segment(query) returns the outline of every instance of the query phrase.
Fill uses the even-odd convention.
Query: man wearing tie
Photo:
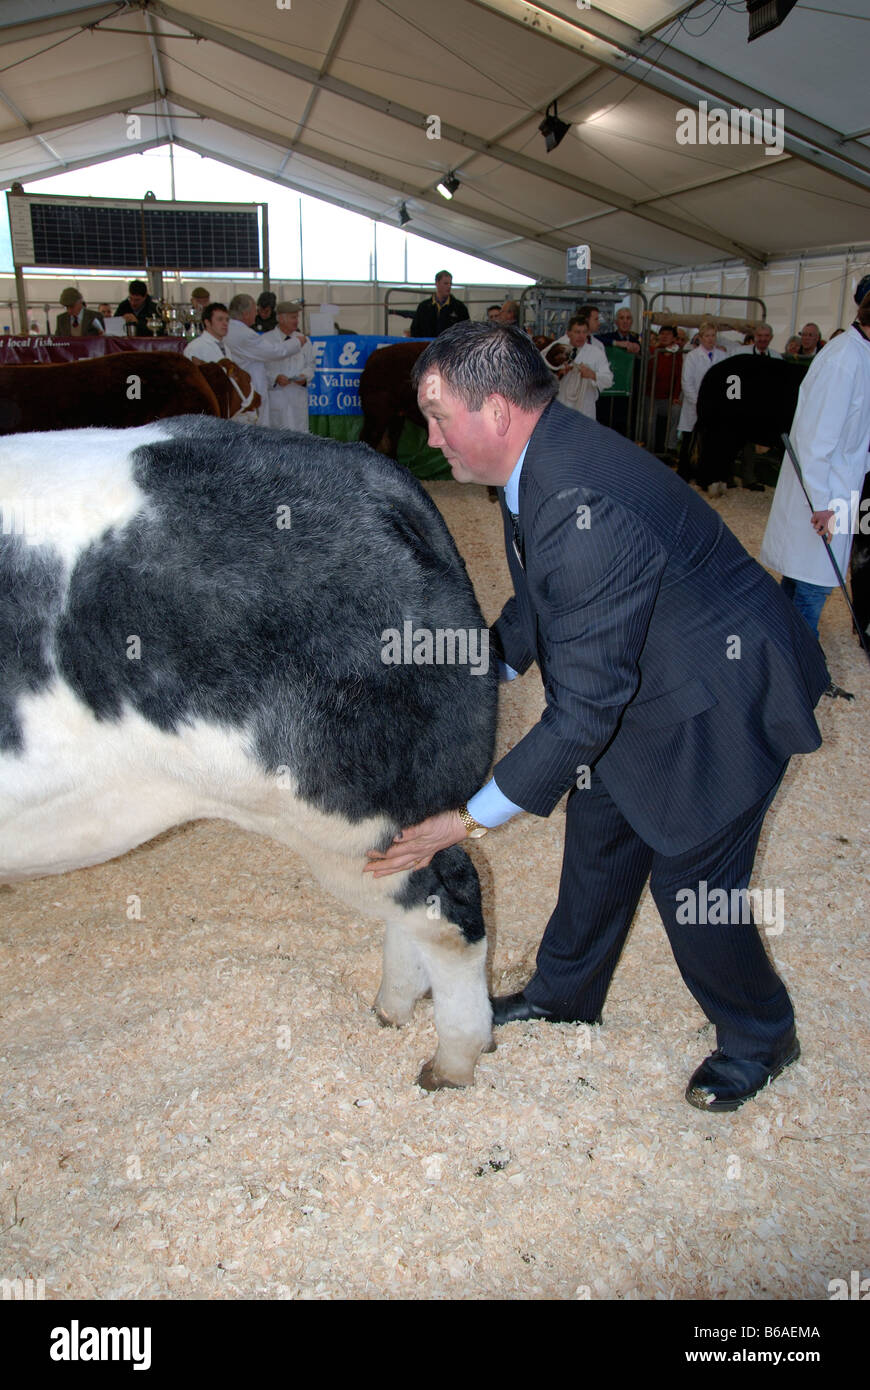
[[[68,287],[62,291],[59,301],[64,307],[65,311],[57,316],[55,327],[55,335],[61,337],[97,336],[103,334],[104,326],[101,316],[96,312],[85,307],[81,292],[75,287]]]
[[[790,997],[768,959],[745,899],[762,822],[793,753],[812,751],[821,741],[812,710],[829,681],[821,648],[772,578],[747,554],[711,508],[656,458],[553,399],[555,382],[526,336],[497,324],[468,324],[449,330],[430,345],[415,367],[419,407],[429,422],[429,445],[443,449],[455,479],[498,485],[514,593],[493,629],[492,642],[508,677],[538,662],[547,698],[542,719],[497,763],[492,780],[462,808],[450,809],[402,832],[385,854],[370,850],[367,871],[380,874],[424,867],[438,850],[494,828],[521,811],[547,817],[569,789],[561,892],[539,948],[536,973],[520,993],[494,1000],[494,1024],[523,1020],[596,1022],[647,877],[685,983],[717,1030],[717,1051],[696,1069],[685,1094],[690,1103],[706,1111],[735,1109],[800,1056]]]
[[[262,334],[263,340],[280,343],[286,354],[284,358],[266,364],[270,388],[270,423],[272,428],[289,429],[308,433],[308,389],[315,372],[314,352],[308,337],[298,331],[301,303],[283,300],[276,305],[277,327]]]

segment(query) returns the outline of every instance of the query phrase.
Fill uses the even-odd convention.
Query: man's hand
[[[362,872],[371,872],[377,878],[405,870],[411,870],[427,866],[438,851],[463,841],[467,836],[467,831],[457,811],[448,811],[429,818],[416,826],[400,831],[385,854],[372,850],[367,852],[368,863]]]
[[[134,313],[126,312],[123,317],[126,323],[137,323],[138,321],[137,317]]]
[[[283,387],[290,384],[290,378],[283,374],[278,374],[275,379],[275,385]]]
[[[814,511],[811,518],[811,523],[814,529],[819,535],[824,536],[829,532],[829,524],[831,520],[836,514],[833,510]]]
[[[623,341],[615,340],[612,346],[622,349],[631,353],[638,353],[640,350],[640,344],[629,341]]]
[[[301,346],[304,346],[309,340],[307,336],[301,333],[297,333],[298,340]]]
[[[580,373],[581,377],[588,379],[595,379],[597,374],[594,369],[585,364],[580,364],[578,369]]]

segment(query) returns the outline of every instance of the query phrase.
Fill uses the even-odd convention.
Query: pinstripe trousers
[[[718,1046],[731,1056],[764,1062],[795,1023],[789,994],[769,960],[754,921],[692,924],[679,921],[680,891],[707,883],[706,891],[747,889],[763,820],[785,772],[785,765],[773,788],[761,800],[705,842],[673,857],[652,850],[629,825],[594,772],[590,788],[572,791],[568,799],[564,855],[558,902],[547,926],[537,956],[537,971],[523,991],[530,1001],[565,1018],[592,1020],[598,1018],[647,878],[684,982],[717,1031]]]

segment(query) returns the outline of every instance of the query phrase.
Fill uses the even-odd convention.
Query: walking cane
[[[870,660],[870,645],[865,634],[862,630],[846,587],[844,579],[832,550],[828,536],[825,531],[821,536],[838,582],[849,610],[861,644],[866,655]],[[816,511],[805,486],[800,466],[789,437],[787,433],[782,433],[781,438],[791,461],[812,514]]]

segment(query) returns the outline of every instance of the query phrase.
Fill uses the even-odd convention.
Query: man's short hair
[[[492,322],[462,322],[450,328],[434,339],[417,360],[411,374],[415,391],[428,371],[437,371],[451,391],[472,411],[479,411],[489,395],[500,394],[523,410],[531,411],[546,406],[557,392],[558,384],[529,336],[515,326]]]
[[[578,314],[587,316],[592,312],[600,312],[598,304],[590,302],[581,304],[578,309]]]
[[[447,277],[452,280],[452,272],[446,269],[442,269],[437,272],[434,278],[435,282],[442,278]]]
[[[210,302],[203,311],[201,316],[202,322],[206,323],[210,322],[215,311],[219,311],[228,312],[226,307],[223,303],[217,302]]]
[[[147,297],[149,292],[146,282],[138,279],[128,283],[128,294],[133,294],[142,295]]]
[[[502,305],[498,304],[492,304],[487,306],[486,313],[488,314],[494,311],[499,312],[501,311]]]
[[[801,332],[809,328],[814,328],[821,338],[821,331],[818,324],[812,321],[808,321],[804,326]]]
[[[589,327],[589,320],[586,313],[580,312],[580,313],[573,315],[569,321],[568,328],[568,333],[574,326],[581,325]]]
[[[673,325],[667,324],[659,325],[658,331],[659,335],[663,332],[676,336],[678,330]]]
[[[756,333],[761,330],[765,330],[773,336],[774,331],[771,325],[764,321],[762,321],[755,324],[754,332]]]
[[[273,309],[277,301],[277,297],[275,293],[271,291],[263,291],[258,297],[257,302],[257,306],[261,308],[268,306]]]
[[[255,302],[251,295],[244,293],[240,293],[233,296],[229,303],[228,312],[231,318],[240,319],[245,312],[252,307],[255,307]]]

